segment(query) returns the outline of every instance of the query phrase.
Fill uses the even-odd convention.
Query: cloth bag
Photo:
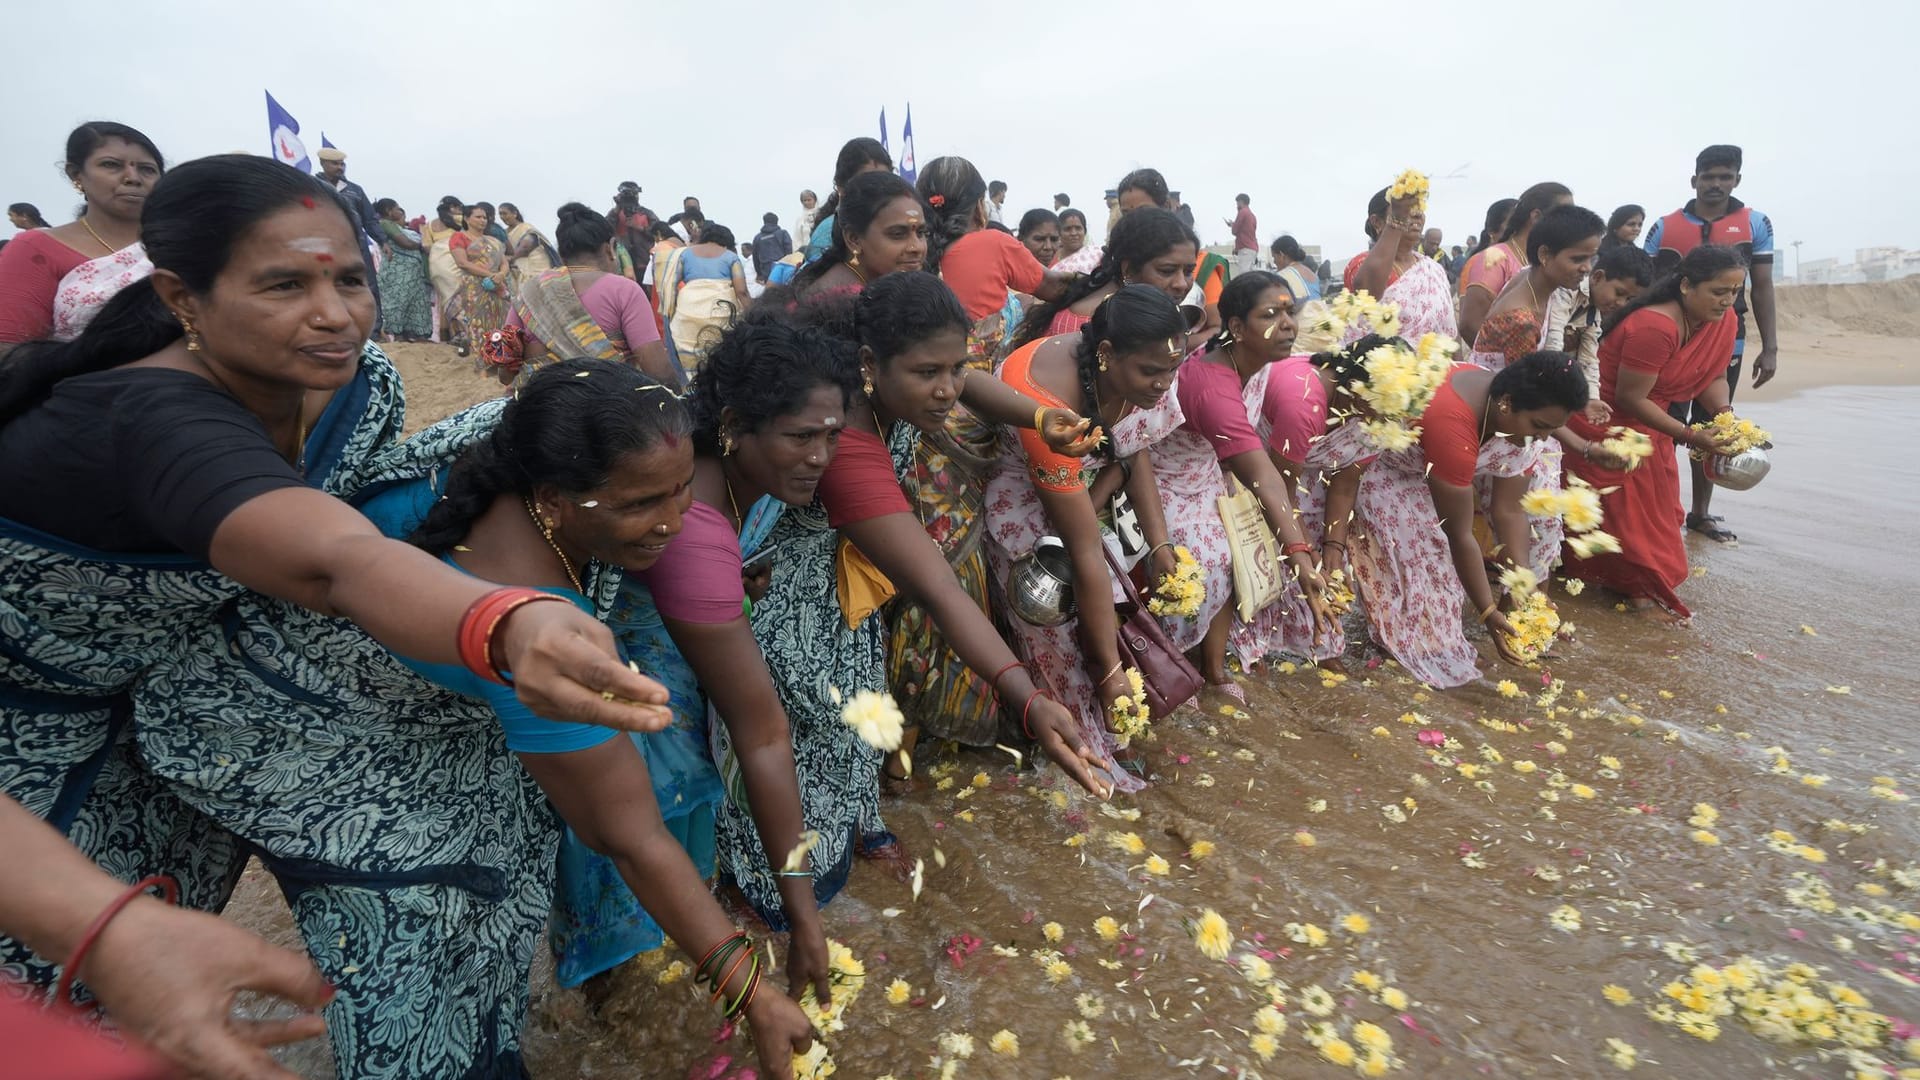
[[[1128,572],[1108,545],[1102,544],[1103,550],[1122,596],[1115,604],[1119,656],[1123,664],[1139,671],[1142,675],[1151,718],[1157,720],[1166,716],[1198,694],[1204,683],[1203,677],[1166,635],[1159,622],[1140,601],[1139,593]]]
[[[1243,622],[1251,622],[1256,614],[1280,598],[1284,590],[1281,569],[1280,545],[1266,522],[1258,499],[1230,473],[1226,478],[1229,493],[1217,499],[1220,516],[1226,532],[1232,563],[1233,594],[1238,617]]]

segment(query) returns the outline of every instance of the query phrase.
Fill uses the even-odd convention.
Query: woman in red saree
[[[1711,453],[1716,443],[1704,430],[1694,430],[1667,413],[1671,404],[1698,399],[1714,413],[1730,411],[1725,358],[1731,354],[1738,321],[1731,308],[1746,275],[1745,259],[1732,247],[1702,245],[1687,256],[1676,271],[1626,307],[1604,335],[1599,350],[1601,397],[1613,408],[1613,421],[1649,435],[1655,449],[1636,468],[1624,472],[1572,455],[1564,460],[1574,474],[1602,491],[1603,527],[1619,539],[1621,551],[1581,558],[1569,548],[1562,571],[1624,595],[1637,610],[1660,608],[1683,620],[1691,613],[1673,591],[1689,574],[1682,529],[1684,513],[1680,498],[1675,444]],[[1591,440],[1605,439],[1606,431],[1576,414],[1568,424],[1578,436]]]

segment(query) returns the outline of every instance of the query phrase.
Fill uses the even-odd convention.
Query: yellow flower
[[[1282,929],[1294,942],[1320,948],[1326,945],[1330,937],[1323,928],[1311,923],[1302,924],[1289,922]]]
[[[837,1068],[830,1056],[824,1041],[815,1038],[807,1053],[792,1055],[791,1066],[796,1080],[825,1080],[836,1073]]]
[[[1300,991],[1300,1003],[1303,1010],[1316,1017],[1326,1017],[1334,1011],[1335,1003],[1330,993],[1318,985],[1310,985]]]
[[[1298,846],[1305,847],[1312,847],[1316,845],[1317,841],[1312,833],[1303,829],[1295,831],[1293,835],[1294,841]]]
[[[1020,1052],[1018,1037],[1011,1030],[1002,1029],[991,1036],[988,1046],[990,1050],[996,1053],[1011,1057],[1018,1057]]]
[[[1529,760],[1520,760],[1512,762],[1512,767],[1514,771],[1524,774],[1535,772],[1537,768],[1536,764]]]
[[[1116,920],[1110,916],[1103,915],[1095,920],[1093,926],[1098,936],[1104,941],[1110,942],[1116,940],[1120,933],[1120,927]]]
[[[1555,928],[1563,931],[1570,932],[1580,929],[1582,925],[1581,913],[1570,905],[1563,904],[1549,912],[1549,921]]]
[[[1131,855],[1140,856],[1146,852],[1145,842],[1136,833],[1130,832],[1109,835],[1108,841],[1111,845]]]
[[[1371,928],[1370,919],[1365,915],[1357,912],[1348,914],[1341,919],[1341,927],[1349,933],[1356,935],[1363,935],[1369,932]]]
[[[1043,938],[1050,943],[1060,943],[1064,937],[1064,928],[1060,923],[1051,921],[1044,924],[1042,928]]]
[[[1569,596],[1578,596],[1583,592],[1586,586],[1584,581],[1577,578],[1568,578],[1563,580],[1563,587]]]
[[[1720,840],[1716,834],[1703,828],[1694,830],[1690,835],[1691,839],[1698,843],[1709,846],[1716,846],[1720,845]]]
[[[1166,859],[1157,854],[1152,854],[1145,859],[1144,868],[1148,874],[1158,876],[1166,876],[1170,871],[1170,864]]]
[[[1380,994],[1380,1002],[1390,1009],[1397,1011],[1405,1010],[1410,1004],[1409,996],[1401,989],[1394,987],[1387,987]]]
[[[1274,973],[1270,963],[1266,959],[1255,954],[1248,953],[1240,956],[1237,961],[1243,975],[1251,982],[1257,985],[1263,985],[1272,981]]]
[[[1214,842],[1204,840],[1196,840],[1189,846],[1188,857],[1196,861],[1204,859],[1212,855],[1216,850]]]
[[[842,707],[841,721],[853,729],[862,741],[873,748],[885,751],[897,750],[901,746],[904,717],[891,695],[864,689],[856,694]]]
[[[1710,828],[1718,821],[1719,813],[1715,807],[1705,803],[1696,803],[1693,808],[1693,813],[1688,823],[1700,828]]]
[[[1072,969],[1070,964],[1063,959],[1056,959],[1047,963],[1045,970],[1049,982],[1057,984],[1063,982],[1072,976]]]
[[[1392,1046],[1391,1036],[1383,1029],[1375,1024],[1363,1021],[1354,1025],[1351,1031],[1351,1035],[1354,1041],[1364,1048],[1374,1052],[1385,1053],[1390,1051]]]
[[[1576,783],[1571,785],[1570,792],[1576,797],[1582,799],[1592,799],[1596,797],[1596,790],[1585,784]]]
[[[1623,1006],[1633,1002],[1634,997],[1630,990],[1616,984],[1608,984],[1603,986],[1601,991],[1606,1000],[1617,1006]]]
[[[1623,767],[1619,758],[1609,755],[1603,755],[1599,759],[1602,767],[1613,770],[1619,770]]]
[[[1288,1025],[1287,1017],[1274,1005],[1270,1004],[1261,1007],[1254,1015],[1253,1022],[1257,1031],[1267,1034],[1277,1036],[1285,1032]]]
[[[1096,1019],[1104,1013],[1104,1005],[1097,995],[1090,993],[1082,993],[1075,998],[1076,1007],[1081,1016],[1086,1019]]]
[[[1637,1051],[1633,1046],[1617,1038],[1610,1037],[1606,1041],[1608,1058],[1614,1065],[1623,1070],[1630,1070],[1634,1068],[1637,1062]]]
[[[1213,909],[1207,907],[1193,924],[1192,932],[1197,946],[1204,955],[1215,960],[1225,960],[1231,948],[1233,939],[1231,929],[1225,919]]]
[[[1319,1052],[1323,1058],[1336,1066],[1345,1067],[1353,1064],[1357,1056],[1353,1047],[1343,1039],[1334,1038],[1320,1045]]]
[[[1369,1051],[1366,1057],[1362,1059],[1357,1067],[1360,1074],[1367,1077],[1381,1077],[1387,1074],[1392,1064],[1392,1059],[1385,1053],[1378,1051]]]
[[[956,1058],[966,1058],[971,1056],[974,1050],[974,1040],[970,1034],[962,1033],[944,1032],[938,1038],[938,1045],[943,1053]]]
[[[1091,1029],[1084,1020],[1069,1020],[1063,1027],[1063,1037],[1071,1051],[1077,1052],[1094,1042],[1095,1038]]]
[[[1263,1061],[1271,1060],[1278,1050],[1278,1041],[1274,1035],[1264,1032],[1256,1032],[1249,1038],[1249,1048]]]
[[[1368,993],[1376,993],[1383,987],[1384,981],[1379,975],[1366,971],[1356,971],[1351,977],[1349,981],[1351,985]]]
[[[1525,695],[1512,680],[1501,680],[1496,687],[1499,694],[1506,698],[1517,698]]]
[[[897,1006],[906,1004],[911,998],[912,992],[911,985],[901,979],[895,979],[888,986],[886,992],[886,999],[888,1003]]]

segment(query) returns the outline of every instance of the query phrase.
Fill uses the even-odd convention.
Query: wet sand
[[[1422,691],[1390,664],[1355,668],[1343,684],[1306,669],[1253,676],[1247,717],[1184,715],[1162,724],[1148,755],[1158,780],[1143,793],[1102,806],[994,753],[923,751],[921,790],[883,805],[889,824],[927,867],[920,899],[882,868],[863,864],[826,914],[829,931],[865,960],[871,978],[832,1046],[842,1077],[935,1077],[942,1033],[971,1034],[976,1047],[956,1075],[998,1077],[1333,1076],[1354,1071],[1327,1063],[1302,1032],[1323,1018],[1352,1042],[1356,1022],[1379,1025],[1404,1076],[1610,1076],[1609,1037],[1636,1048],[1639,1076],[1853,1075],[1836,1044],[1784,1046],[1761,1039],[1729,1015],[1710,1042],[1647,1016],[1692,962],[1805,961],[1893,1018],[1920,1021],[1915,813],[1905,796],[1920,789],[1909,726],[1920,692],[1911,658],[1920,638],[1904,602],[1920,594],[1920,570],[1909,557],[1920,509],[1901,449],[1920,416],[1911,338],[1860,334],[1830,320],[1831,305],[1783,319],[1783,376],[1741,400],[1777,440],[1772,476],[1749,493],[1720,492],[1714,507],[1743,538],[1737,550],[1692,541],[1697,576],[1683,587],[1695,625],[1673,630],[1616,610],[1596,591],[1555,599],[1580,632],[1539,672],[1485,664],[1489,682],[1445,693]],[[536,1076],[732,1077],[753,1058],[744,1038],[716,1044],[712,1018],[682,983],[661,987],[641,966],[624,973],[599,1012],[537,972],[528,1059]],[[1255,1011],[1271,992],[1198,951],[1185,924],[1211,907],[1227,920],[1235,947],[1270,962],[1289,1022],[1270,1061],[1251,1045]],[[487,391],[478,378],[435,377],[429,363],[464,374],[467,362],[399,349],[414,427]],[[252,871],[228,915],[292,940],[270,880]],[[304,1074],[329,1075],[323,1048],[305,1048],[292,1059]],[[1062,1031],[1085,1007],[1090,1044],[1074,1049]],[[1716,809],[1709,846],[1689,819],[1702,802]],[[897,977],[913,987],[909,1005],[888,1005],[883,987]],[[1018,1059],[987,1049],[1001,1029],[1019,1036]],[[1104,915],[1125,927],[1119,941],[1102,941],[1093,926]],[[1553,707],[1533,699],[1550,678],[1566,684]],[[1032,953],[1059,949],[1056,983]],[[1870,1052],[1907,1065],[1897,1037]],[[1602,998],[1609,983],[1634,995],[1625,1007]],[[1446,748],[1423,745],[1423,731],[1454,739]],[[1135,855],[1118,846],[1129,832],[1145,846]]]

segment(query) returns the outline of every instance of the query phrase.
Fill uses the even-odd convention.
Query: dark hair
[[[1740,172],[1743,162],[1743,152],[1739,146],[1727,144],[1715,144],[1704,149],[1696,156],[1695,175],[1703,173],[1713,166],[1724,165],[1731,167],[1735,173]]]
[[[1035,208],[1027,211],[1021,218],[1018,225],[1017,234],[1022,240],[1042,226],[1050,223],[1058,227],[1061,218],[1052,211],[1044,208]]]
[[[820,209],[817,220],[822,220],[837,213],[841,200],[841,193],[849,182],[869,164],[882,164],[890,171],[893,167],[891,156],[881,143],[869,137],[857,137],[844,144],[837,156],[833,178],[834,189]]]
[[[467,536],[476,520],[501,496],[531,496],[537,487],[550,486],[568,494],[586,493],[604,484],[621,458],[688,435],[692,424],[681,399],[665,386],[622,362],[569,358],[544,367],[513,395],[487,436],[466,450],[452,465],[441,496],[408,540],[433,554],[443,554]]]
[[[524,220],[524,216],[519,209],[514,203],[504,201],[498,204],[498,209],[502,212],[509,211],[513,212],[516,216]]]
[[[1618,244],[1611,247],[1603,246],[1591,269],[1591,273],[1604,273],[1609,280],[1631,279],[1643,287],[1651,283],[1654,271],[1654,259],[1640,248],[1629,244]]]
[[[1296,239],[1290,235],[1283,234],[1272,242],[1270,250],[1274,253],[1286,256],[1290,260],[1297,262],[1308,262],[1308,258],[1302,247]]]
[[[936,275],[922,270],[884,275],[870,283],[862,292],[856,304],[854,317],[859,343],[871,350],[877,362],[884,365],[900,354],[945,330],[966,334],[972,325],[953,291]]]
[[[1063,227],[1066,220],[1070,217],[1079,220],[1084,230],[1087,225],[1087,219],[1083,212],[1075,208],[1069,207],[1062,209],[1056,217]]]
[[[478,208],[485,211],[488,215],[490,224],[498,220],[498,216],[497,209],[493,203],[486,201],[480,201],[473,204],[468,209],[469,214],[472,209]]]
[[[1491,246],[1496,240],[1496,236],[1519,201],[1513,198],[1503,198],[1490,204],[1485,217],[1482,231],[1477,241],[1473,245],[1469,254],[1477,253]]]
[[[555,246],[563,262],[580,256],[593,254],[615,238],[615,229],[603,214],[579,202],[570,202],[561,206],[556,212],[558,223],[555,234]]]
[[[1245,193],[1240,193],[1235,196],[1236,203],[1250,203],[1250,196]]]
[[[399,205],[395,199],[388,197],[378,199],[373,206],[377,214],[383,217],[389,211],[398,208]]]
[[[956,156],[943,156],[935,159],[919,171],[916,187],[927,216],[927,238],[926,269],[938,273],[941,258],[948,247],[974,228],[973,219],[980,201],[989,188],[976,167],[967,159]]]
[[[919,197],[912,185],[893,172],[871,172],[855,175],[843,188],[845,199],[836,214],[828,248],[820,258],[810,263],[797,273],[791,284],[797,292],[804,289],[833,267],[845,261],[849,254],[846,236],[863,233],[871,225],[883,208],[896,199],[904,197],[919,202]]]
[[[1052,321],[1057,314],[1119,279],[1122,267],[1143,265],[1182,243],[1200,246],[1192,229],[1171,212],[1153,207],[1143,207],[1123,216],[1109,234],[1099,263],[1093,271],[1073,280],[1064,294],[1057,301],[1035,304],[1021,323],[1014,337],[1014,348],[1045,335]]]
[[[737,241],[733,233],[728,227],[716,222],[704,222],[699,234],[698,240],[702,243],[716,244],[729,250],[735,249]]]
[[[673,241],[678,242],[681,238],[671,225],[664,221],[655,220],[647,228],[644,233],[655,241]]]
[[[755,311],[729,328],[712,348],[694,376],[688,394],[696,447],[709,454],[720,452],[721,410],[730,407],[746,432],[757,432],[779,417],[792,413],[814,389],[824,386],[839,388],[846,406],[850,407],[861,384],[856,348],[851,341],[811,326],[801,326]]]
[[[1522,411],[1557,406],[1572,412],[1583,410],[1590,400],[1590,389],[1578,362],[1564,351],[1540,350],[1529,354],[1496,373],[1489,385],[1489,401],[1501,396],[1508,396],[1511,410]]]
[[[1222,327],[1209,341],[1209,348],[1221,348],[1236,340],[1228,327],[1234,318],[1244,319],[1252,312],[1260,296],[1272,288],[1280,288],[1292,297],[1292,289],[1283,278],[1271,271],[1253,270],[1233,276],[1223,289],[1216,304]]]
[[[1383,346],[1396,345],[1410,349],[1415,347],[1400,338],[1370,333],[1340,349],[1313,354],[1310,361],[1315,367],[1328,371],[1338,389],[1351,392],[1353,387],[1370,383],[1370,373],[1365,364],[1365,358],[1376,349]]]
[[[1605,224],[1597,214],[1585,208],[1570,204],[1552,208],[1541,217],[1529,235],[1527,257],[1530,266],[1540,266],[1539,252],[1542,247],[1555,254],[1590,238],[1597,238],[1605,234]]]
[[[1067,206],[1070,206],[1072,201],[1069,195],[1064,192],[1056,192],[1053,197],[1057,201],[1064,204],[1063,209]]]
[[[1367,208],[1367,218],[1363,225],[1363,229],[1370,242],[1378,242],[1380,234],[1373,224],[1373,217],[1386,218],[1390,211],[1390,202],[1387,188],[1382,188],[1370,197]]]
[[[1008,190],[1007,185],[1004,181],[994,180],[988,184],[987,189],[988,195],[1003,194]]]
[[[1682,281],[1698,286],[1732,269],[1747,267],[1748,262],[1738,249],[1730,246],[1701,244],[1683,257],[1677,268],[1663,276],[1648,289],[1627,303],[1606,321],[1604,330],[1610,332],[1636,311],[1655,304],[1680,301]]]
[[[139,236],[155,269],[174,273],[192,294],[205,295],[228,264],[234,249],[262,219],[297,203],[335,207],[350,225],[358,220],[331,187],[318,178],[264,157],[231,153],[193,160],[164,175],[146,197]],[[75,341],[41,342],[19,346],[0,367],[0,424],[6,423],[44,399],[61,379],[106,370],[156,353],[183,336],[181,323],[161,300],[149,276],[115,294]]]
[[[453,212],[457,210],[461,215],[465,213],[466,205],[464,201],[453,195],[447,195],[442,198],[436,207],[436,215],[443,225],[451,227],[456,225]]]
[[[1524,191],[1507,217],[1496,241],[1503,242],[1511,239],[1526,227],[1535,213],[1543,214],[1557,204],[1560,199],[1571,195],[1571,190],[1561,183],[1548,181],[1535,184]]]
[[[1129,190],[1139,190],[1146,194],[1156,207],[1167,209],[1171,200],[1166,180],[1160,172],[1151,168],[1140,168],[1128,173],[1120,181],[1115,190],[1115,197]]]
[[[1636,204],[1625,204],[1616,208],[1609,217],[1606,224],[1606,231],[1610,234],[1618,230],[1634,217],[1639,217],[1644,221],[1646,215],[1644,208]]]
[[[1116,353],[1124,354],[1156,341],[1163,342],[1186,337],[1186,323],[1174,302],[1162,291],[1152,286],[1135,284],[1121,287],[1098,306],[1082,329],[1074,357],[1083,395],[1082,415],[1093,416],[1097,411],[1095,388],[1099,362],[1098,347],[1101,342],[1109,342]],[[1111,440],[1106,440],[1100,451],[1110,456],[1113,452]]]
[[[71,180],[84,167],[86,160],[108,140],[116,138],[139,146],[152,157],[157,167],[164,173],[166,166],[164,157],[151,139],[135,128],[112,121],[94,121],[81,124],[71,132],[66,142],[65,161],[67,175]]]
[[[763,225],[777,225],[779,220],[778,215],[770,211],[763,214]]]
[[[47,228],[51,226],[32,203],[18,202],[8,206],[9,213],[15,213],[29,218],[29,228]]]

